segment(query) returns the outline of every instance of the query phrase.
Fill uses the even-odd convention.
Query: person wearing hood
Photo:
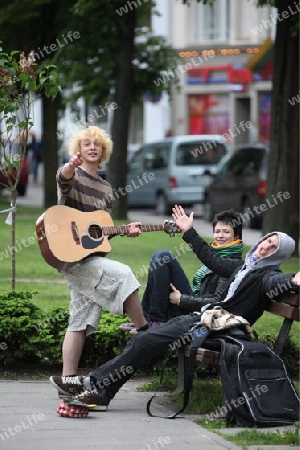
[[[275,288],[286,286],[286,291],[291,290],[296,286],[300,286],[300,271],[296,274],[284,274],[278,266],[291,256],[295,247],[295,241],[285,233],[275,231],[264,236],[249,251],[244,262],[240,260],[232,260],[218,256],[211,248],[197,233],[193,226],[193,213],[187,216],[182,207],[176,205],[173,209],[173,217],[178,227],[184,232],[183,238],[191,247],[201,261],[212,270],[224,277],[230,277],[230,282],[218,302],[212,306],[219,306],[233,315],[243,316],[252,326],[268,306]],[[194,325],[202,321],[197,312],[192,314],[178,316],[159,326],[150,328],[145,333],[139,333],[130,340],[121,354],[89,373],[89,375],[79,380],[77,386],[73,386],[77,393],[74,397],[68,400],[69,404],[83,405],[94,404],[100,406],[108,405],[125,382],[129,380],[139,367],[149,362],[154,358],[165,353],[171,347],[186,343],[186,335]],[[54,377],[50,377],[50,382],[63,394],[70,396],[70,392],[63,392],[59,390],[60,383],[56,383]],[[209,309],[209,305],[205,305],[202,310]]]
[[[233,314],[242,316],[252,325],[257,321],[269,304],[273,292],[280,287],[288,291],[292,289],[293,285],[297,284],[297,279],[294,274],[285,274],[280,270],[279,265],[289,258],[292,254],[295,248],[295,243],[293,239],[285,233],[277,231],[267,234],[261,238],[249,251],[246,256],[245,261],[229,260],[224,261],[214,255],[210,250],[208,245],[201,238],[193,227],[193,213],[188,217],[181,206],[176,205],[173,209],[173,217],[177,225],[184,233],[183,238],[192,248],[197,257],[209,268],[222,276],[229,278],[229,289],[222,294],[220,301],[215,305],[220,306]]]

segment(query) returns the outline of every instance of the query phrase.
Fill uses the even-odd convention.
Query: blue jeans
[[[173,305],[169,300],[169,295],[172,290],[170,287],[170,282],[183,294],[192,295],[193,293],[188,279],[178,261],[171,252],[164,250],[157,250],[152,256],[149,266],[147,285],[143,296],[142,303],[143,310],[146,317],[158,322],[165,322],[178,315],[186,313],[176,305]]]

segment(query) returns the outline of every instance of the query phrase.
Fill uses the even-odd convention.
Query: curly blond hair
[[[96,126],[89,126],[80,130],[76,130],[72,135],[69,141],[69,155],[71,156],[77,154],[80,150],[80,143],[83,139],[92,138],[97,141],[99,141],[102,146],[103,152],[102,150],[102,155],[99,162],[99,170],[102,166],[101,163],[108,161],[111,155],[112,151],[113,143],[110,137],[106,132],[106,131]]]

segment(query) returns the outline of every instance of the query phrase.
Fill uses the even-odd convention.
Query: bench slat
[[[300,304],[300,294],[288,292],[283,295],[281,295],[277,298],[275,298],[272,300],[272,304],[273,302],[278,303],[283,303],[291,305],[299,308]]]
[[[220,353],[216,351],[204,349],[205,348],[198,348],[196,356],[196,360],[204,364],[215,365],[217,365],[219,362]],[[189,356],[189,347],[185,347],[184,350],[184,356],[187,357]]]
[[[290,319],[297,321],[300,321],[300,309],[290,305],[279,302],[272,302],[268,310],[270,313],[284,317]]]

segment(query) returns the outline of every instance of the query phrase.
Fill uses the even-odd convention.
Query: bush
[[[35,362],[40,360],[42,349],[49,344],[49,338],[47,334],[44,330],[39,331],[39,324],[43,318],[43,312],[30,301],[35,291],[22,291],[20,292],[12,291],[0,294],[0,344],[1,348],[0,355],[0,361],[5,365],[22,360],[31,361]]]
[[[68,309],[54,308],[46,313],[30,301],[37,291],[10,291],[0,295],[0,361],[5,365],[12,365],[20,361],[38,363],[58,364],[62,362],[61,348],[68,323]],[[100,365],[113,357],[122,350],[131,334],[122,332],[118,327],[124,321],[124,317],[111,314],[107,311],[103,311],[98,331],[86,339],[80,364],[83,367],[90,365],[95,366]]]

